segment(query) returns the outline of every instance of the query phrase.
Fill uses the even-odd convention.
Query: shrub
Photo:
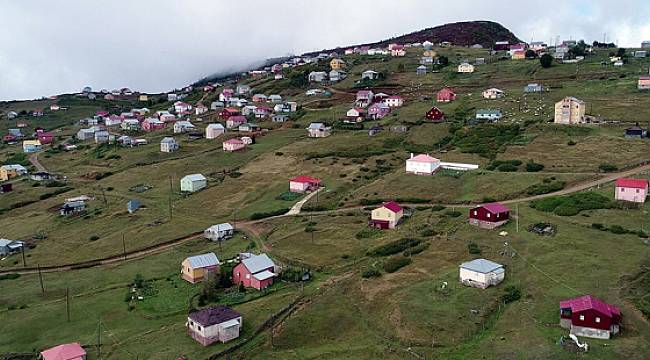
[[[422,240],[411,238],[405,238],[383,245],[382,245],[368,251],[368,255],[373,256],[386,256],[395,254],[403,251],[408,248],[416,246],[420,244]]]
[[[444,215],[448,217],[459,217],[463,214],[460,211],[456,210],[449,210],[445,211]]]
[[[384,270],[389,273],[392,273],[407,265],[411,264],[412,260],[410,258],[406,257],[395,257],[387,260],[383,265]]]
[[[11,280],[18,279],[21,275],[17,273],[8,273],[10,274],[6,274],[0,275],[0,280]]]
[[[614,172],[618,170],[618,167],[614,165],[610,164],[602,164],[600,165],[599,166],[599,170],[602,172],[608,173],[609,172]]]
[[[511,164],[500,164],[496,169],[501,172],[516,172],[518,169],[518,167]]]
[[[471,242],[467,245],[468,249],[468,252],[471,254],[480,254],[482,251],[479,245],[473,242]]]
[[[362,276],[364,278],[372,278],[379,277],[381,276],[381,272],[378,270],[374,268],[370,268],[363,271]]]
[[[433,229],[427,228],[420,231],[420,235],[423,237],[428,237],[436,235],[436,233]]]
[[[428,248],[430,244],[425,242],[418,245],[414,247],[408,249],[403,252],[403,256],[406,256],[415,255],[420,253]]]
[[[561,190],[565,187],[565,182],[556,180],[557,181],[551,181],[549,182],[545,181],[542,183],[536,184],[531,186],[526,189],[526,193],[529,195],[536,195],[545,194]]]
[[[505,293],[501,296],[501,300],[506,304],[516,301],[518,301],[521,297],[521,290],[517,287],[512,285],[505,287]]]
[[[536,163],[531,160],[527,163],[526,164],[526,171],[529,172],[538,172],[544,169],[544,165],[542,164]]]
[[[363,206],[369,206],[381,204],[384,201],[381,199],[361,199],[359,203]]]
[[[99,236],[95,235],[93,235],[88,239],[91,241],[95,241],[99,240]]]
[[[598,193],[589,192],[587,193],[578,193],[568,196],[563,197],[557,196],[536,200],[531,203],[531,207],[540,211],[549,212],[553,212],[557,215],[564,216],[573,216],[584,210],[605,209],[611,208],[616,205],[608,198]]]
[[[361,239],[372,238],[377,236],[381,234],[381,230],[374,228],[368,227],[361,230],[355,234],[356,239]]]
[[[434,212],[440,211],[445,209],[445,206],[438,204],[433,206],[432,205],[431,210]]]
[[[568,146],[573,146],[577,144],[575,141],[571,140],[570,139],[567,143]]]

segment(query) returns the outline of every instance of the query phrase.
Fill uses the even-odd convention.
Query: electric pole
[[[70,304],[69,293],[69,289],[67,286],[66,291],[66,313],[67,321],[70,322]]]
[[[122,234],[122,238],[123,250],[123,255],[125,261],[127,257],[126,253],[125,236],[123,232]]]
[[[23,267],[26,267],[26,265],[25,251],[24,247],[25,247],[24,242],[22,245],[21,243],[21,248],[23,264]]]
[[[42,273],[41,271],[40,264],[37,264],[38,273],[39,277],[40,284],[42,291],[43,295],[45,292],[43,280]]]
[[[519,217],[518,204],[516,204],[516,231],[518,234],[519,230]]]

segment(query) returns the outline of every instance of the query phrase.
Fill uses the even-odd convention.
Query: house
[[[505,272],[503,265],[484,259],[476,259],[471,261],[462,263],[459,267],[460,268],[459,275],[460,282],[464,285],[484,289],[490,286],[496,286],[504,280]]]
[[[36,135],[37,138],[42,145],[45,145],[53,143],[54,137],[53,133],[40,130],[37,130]]]
[[[284,114],[277,114],[272,117],[272,121],[278,123],[282,123],[289,120],[289,116]]]
[[[144,94],[141,94],[140,96],[139,94],[138,101],[143,102],[147,102],[148,100],[148,95]]]
[[[94,132],[94,141],[96,144],[100,144],[107,143],[109,142],[111,138],[110,133],[106,130],[98,130]]]
[[[239,139],[246,145],[250,145],[254,143],[254,138],[252,137],[247,136],[243,136]]]
[[[6,256],[10,254],[22,251],[25,244],[23,241],[7,240],[9,239],[0,238],[0,256]]]
[[[470,209],[469,214],[469,224],[486,229],[493,229],[502,225],[503,225],[509,221],[509,209],[503,205],[498,203],[488,203]]]
[[[253,105],[247,105],[241,108],[241,114],[246,117],[247,117],[250,115],[254,115],[254,112],[256,108],[257,110],[257,106]]]
[[[238,127],[242,124],[246,123],[247,121],[246,117],[241,115],[237,115],[235,116],[230,116],[226,121],[226,128],[231,129]]]
[[[23,149],[23,152],[28,153],[32,153],[37,152],[42,150],[42,145],[39,140],[24,140],[22,145]]]
[[[432,175],[437,172],[440,168],[441,161],[426,154],[420,154],[415,156],[411,153],[410,158],[406,160],[406,172],[418,175]]]
[[[383,100],[383,103],[390,107],[390,108],[399,107],[403,106],[404,100],[403,98],[399,96],[393,95]]]
[[[248,85],[244,84],[241,84],[236,87],[236,93],[240,95],[244,95],[249,93],[251,91],[251,87]]]
[[[210,106],[211,110],[216,110],[225,106],[225,103],[222,101],[213,101]]]
[[[220,263],[215,253],[212,252],[188,257],[182,261],[181,276],[183,279],[193,284],[201,281],[210,273],[219,273],[220,269]]]
[[[255,117],[258,118],[264,118],[270,115],[273,111],[273,109],[269,107],[265,106],[258,106],[260,107],[256,107],[253,112]]]
[[[475,120],[482,121],[495,122],[501,119],[502,115],[501,111],[493,109],[480,109],[476,111]]]
[[[195,114],[197,115],[201,115],[209,111],[208,107],[201,103],[198,103],[195,108]]]
[[[189,104],[181,101],[178,101],[174,103],[174,110],[176,114],[180,114],[182,115],[189,114],[192,109],[192,105]]]
[[[243,284],[244,287],[249,288],[254,288],[258,290],[262,290],[273,284],[274,277],[278,275],[275,274],[275,263],[265,254],[256,255],[249,253],[240,253],[241,262],[233,268],[233,276],[232,280],[235,285]]]
[[[456,100],[456,93],[450,88],[446,86],[438,92],[436,98],[438,102],[450,102]]]
[[[201,174],[191,174],[183,177],[180,182],[180,190],[184,192],[196,192],[206,187],[207,185],[207,179]]]
[[[425,65],[421,65],[416,68],[416,75],[425,75],[427,72],[427,67]]]
[[[489,88],[491,89],[484,90],[482,94],[483,98],[488,99],[498,99],[504,97],[505,93],[505,92],[499,89],[495,88]]]
[[[324,81],[327,77],[327,73],[326,72],[318,71],[313,71],[308,74],[308,80],[311,82],[320,82]]]
[[[179,149],[179,145],[173,137],[164,137],[160,142],[160,151],[163,152],[169,153],[177,151]]]
[[[27,174],[27,170],[24,166],[17,164],[9,164],[0,166],[0,181],[4,181],[21,176]]]
[[[352,123],[363,122],[365,118],[366,111],[362,108],[352,108],[346,112],[346,118],[344,121],[348,123]]]
[[[625,201],[639,203],[644,203],[648,194],[648,180],[644,179],[621,178],[616,180],[615,189],[615,199],[621,201]]]
[[[336,58],[335,58],[330,61],[330,66],[332,70],[340,70],[345,68],[346,67],[346,63],[342,59]]]
[[[397,203],[393,201],[384,203],[381,207],[372,210],[371,215],[371,220],[369,225],[376,228],[381,229],[392,229],[396,227],[400,222],[404,214],[403,208]]]
[[[434,122],[439,122],[444,121],[445,117],[444,113],[438,108],[434,106],[431,109],[426,112],[425,117],[428,120],[430,120]]]
[[[641,48],[648,49],[646,48],[650,48],[650,41],[643,41],[641,44]]]
[[[320,189],[321,179],[314,178],[307,176],[298,176],[293,178],[289,182],[289,188],[290,192],[295,193],[302,193],[311,192]]]
[[[232,238],[234,234],[234,228],[231,224],[227,223],[222,223],[211,226],[204,231],[204,237],[209,240],[216,241],[221,241]]]
[[[57,104],[54,104],[50,105],[50,110],[53,111],[57,111],[61,109],[59,105]]]
[[[433,64],[434,60],[433,57],[429,56],[422,56],[420,60],[420,64],[424,65]]]
[[[327,137],[331,135],[331,128],[322,123],[310,123],[309,127],[305,130],[308,130],[308,136],[314,138],[320,138]]]
[[[345,71],[341,70],[331,70],[329,73],[329,80],[333,82],[341,81],[347,77],[347,73]]]
[[[69,216],[78,213],[84,212],[86,208],[85,202],[82,200],[77,200],[73,201],[65,201],[59,211],[61,216]]]
[[[136,119],[127,119],[123,120],[120,126],[121,129],[129,131],[136,131],[140,130],[141,126],[139,121]]]
[[[359,107],[365,107],[372,103],[374,99],[374,93],[370,90],[361,90],[356,93],[356,105]]]
[[[217,342],[225,343],[239,337],[241,328],[243,323],[241,314],[230,308],[222,305],[192,312],[188,316],[186,325],[188,333],[192,338],[204,346]]]
[[[391,55],[391,56],[396,57],[402,57],[406,56],[406,52],[403,46],[400,48],[395,48],[391,50],[390,49]]]
[[[7,118],[9,119],[13,119],[17,117],[18,117],[18,113],[14,111],[9,111],[7,114]]]
[[[534,93],[543,92],[544,90],[543,86],[539,84],[535,83],[530,83],[524,87],[524,92],[527,93]]]
[[[628,138],[643,138],[647,137],[647,130],[639,126],[639,123],[636,123],[635,126],[625,129],[625,137]]]
[[[382,102],[377,102],[379,103],[374,103],[368,107],[368,116],[372,119],[379,119],[383,118],[390,113],[391,109],[390,107]]]
[[[282,72],[283,70],[283,65],[281,64],[274,64],[271,68],[271,70],[272,72],[277,74]]]
[[[77,140],[82,141],[91,140],[89,139],[94,139],[94,134],[95,130],[92,128],[88,128],[90,129],[81,129],[77,132],[76,136]]]
[[[601,339],[609,339],[612,335],[616,334],[620,331],[621,321],[621,312],[619,308],[613,305],[604,302],[590,295],[586,295],[577,298],[560,301],[559,305],[560,309],[560,326],[566,329],[570,329],[570,333],[579,336]]]
[[[146,118],[142,123],[142,129],[147,132],[150,132],[165,129],[166,127],[166,123],[156,118]]]
[[[363,72],[362,73],[361,80],[375,80],[379,78],[379,73],[375,71],[371,70],[367,70]]]
[[[369,136],[374,136],[383,131],[383,127],[381,125],[375,124],[369,128],[368,133]]]
[[[267,96],[264,94],[255,94],[256,95],[253,95],[252,100],[253,102],[264,103],[262,102],[267,102]]]
[[[110,126],[117,126],[121,124],[123,120],[120,116],[115,115],[111,115],[106,117],[101,117],[104,119],[104,123],[107,127]]]
[[[40,172],[36,172],[29,175],[30,179],[36,181],[44,181],[54,178],[50,173],[42,171],[38,171]]]
[[[225,129],[222,124],[216,123],[211,123],[213,124],[208,124],[205,129],[206,139],[214,139],[224,134],[225,133]]]
[[[524,50],[516,50],[512,52],[512,54],[511,58],[514,60],[521,60],[526,59],[526,51]]]
[[[569,97],[567,96],[559,102],[555,104],[555,112],[554,123],[559,124],[580,124],[585,122],[585,111],[586,107],[584,102],[574,97]]]
[[[268,102],[277,103],[282,102],[282,98],[281,95],[277,94],[272,94],[268,96]]]
[[[260,129],[259,125],[252,123],[243,123],[245,124],[241,124],[238,128],[238,131],[243,132],[252,132],[259,131]]]
[[[274,112],[279,113],[289,113],[297,111],[297,103],[295,102],[285,102],[280,104],[276,104],[273,109]]]
[[[236,109],[232,108],[225,108],[219,113],[219,117],[224,120],[226,120],[231,117],[240,115],[240,111]]]
[[[425,49],[429,50],[432,49],[434,44],[431,42],[427,40],[422,43],[422,47]]]
[[[639,51],[634,51],[634,57],[637,58],[643,58],[647,57],[647,51],[643,50],[637,50]]]
[[[247,146],[246,145],[242,140],[235,138],[224,141],[222,144],[223,148],[224,151],[228,152],[232,152],[240,150],[245,148]]]
[[[235,93],[233,89],[229,88],[224,88],[220,94],[219,95],[219,101],[228,102],[230,99],[234,94]]]
[[[650,89],[650,76],[642,76],[640,77],[639,78],[637,88],[640,90],[646,90]]]
[[[45,360],[86,360],[86,352],[79,343],[71,343],[67,344],[59,345],[58,346],[45,350],[40,353],[40,359]]]
[[[194,131],[197,128],[189,121],[176,121],[178,122],[174,123],[173,129],[174,133],[185,133]]]
[[[135,212],[141,207],[141,203],[140,201],[136,199],[132,199],[127,202],[127,211],[131,214]]]
[[[473,73],[474,71],[474,65],[464,62],[459,65],[457,71],[459,73]]]
[[[485,58],[476,58],[474,64],[477,65],[485,65],[486,63],[486,62]]]

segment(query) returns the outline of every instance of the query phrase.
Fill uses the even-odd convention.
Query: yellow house
[[[202,281],[210,272],[219,273],[220,269],[220,263],[215,253],[211,252],[209,253],[193,256],[187,258],[182,262],[181,277],[185,280],[191,283],[196,283]]]
[[[402,218],[404,213],[403,209],[400,205],[395,202],[387,202],[382,205],[382,207],[375,209],[371,212],[371,219],[370,226],[380,229],[393,229],[398,225]]]
[[[138,96],[140,97],[138,98],[140,102],[144,102],[148,101],[148,95],[143,94]]]
[[[426,57],[431,57],[435,58],[437,56],[437,52],[433,50],[426,50],[423,52],[423,56]]]
[[[458,66],[458,73],[473,73],[474,71],[474,66],[468,63],[463,63]]]
[[[586,107],[584,101],[578,99],[574,97],[566,97],[559,102],[555,104],[555,112],[554,123],[559,124],[579,124],[585,122],[585,117]]]
[[[526,52],[523,50],[518,50],[513,52],[512,57],[513,60],[522,60],[526,58]]]
[[[20,165],[14,164],[16,165],[6,165],[0,166],[0,181],[5,181],[26,174],[27,172],[26,168],[21,165]]]
[[[330,66],[332,70],[340,70],[345,68],[346,67],[346,63],[341,59],[335,58],[330,61]]]

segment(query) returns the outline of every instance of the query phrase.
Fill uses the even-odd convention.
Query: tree
[[[532,49],[528,49],[525,53],[525,57],[528,59],[533,59],[537,57],[537,53],[533,50]]]
[[[397,66],[397,72],[404,72],[405,68],[403,63],[399,63]]]
[[[553,60],[552,56],[548,54],[545,54],[540,57],[540,63],[543,68],[550,68],[552,65]]]
[[[206,276],[203,280],[203,286],[201,296],[201,298],[205,304],[206,303],[214,302],[218,301],[217,282],[217,274],[213,272],[208,272]]]
[[[440,56],[438,59],[440,65],[443,66],[447,66],[449,63],[449,59],[445,56]]]
[[[622,58],[626,57],[626,49],[624,48],[618,48],[617,51],[617,56]]]

